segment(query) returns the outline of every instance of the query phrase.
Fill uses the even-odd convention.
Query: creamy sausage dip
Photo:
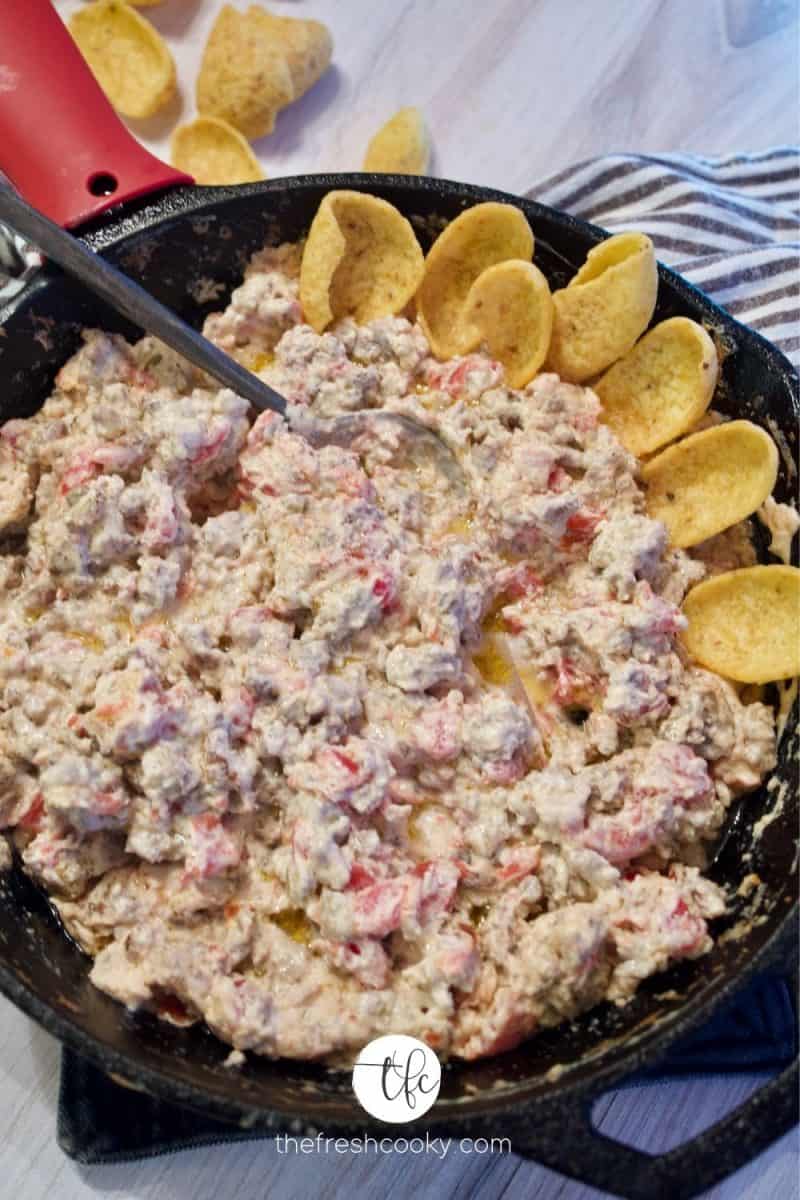
[[[604,1000],[625,1003],[648,976],[710,950],[709,920],[724,913],[725,895],[702,871],[732,798],[757,786],[776,761],[773,712],[761,702],[743,704],[731,684],[688,661],[680,643],[682,595],[697,580],[752,553],[743,528],[689,554],[667,548],[664,527],[646,516],[635,460],[602,423],[595,393],[544,373],[519,392],[504,386],[502,368],[481,352],[443,363],[432,359],[420,327],[401,316],[317,334],[301,319],[296,246],[257,253],[226,311],[207,318],[206,333],[308,413],[321,417],[370,406],[406,414],[440,431],[462,460],[470,488],[461,494],[385,421],[350,446],[317,448],[272,414],[255,415],[242,398],[212,385],[151,337],[134,344],[93,329],[58,375],[54,392],[34,418],[9,421],[0,432],[4,549],[0,562],[0,816],[25,870],[49,892],[67,930],[94,959],[91,980],[130,1009],[148,1008],[175,1022],[202,1020],[231,1047],[270,1056],[342,1059],[385,1031],[417,1035],[442,1054],[472,1059],[497,1053]]]

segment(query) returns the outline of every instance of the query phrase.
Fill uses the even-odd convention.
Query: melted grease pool
[[[301,944],[308,944],[315,935],[315,928],[302,909],[290,909],[271,915],[270,919],[285,933],[293,940]]]
[[[484,681],[490,684],[501,686],[509,685],[513,680],[515,672],[512,663],[493,640],[487,639],[473,656],[473,662]]]

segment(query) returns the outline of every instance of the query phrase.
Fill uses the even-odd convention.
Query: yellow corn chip
[[[755,512],[771,493],[777,477],[778,453],[774,442],[760,427],[745,420],[737,420],[686,437],[645,464],[640,472],[647,489],[647,505],[650,516],[665,523],[672,546],[683,548],[694,545],[735,524]]]
[[[424,175],[429,162],[430,142],[422,115],[418,108],[408,107],[400,110],[378,130],[369,143],[362,168],[370,172]]]
[[[444,359],[473,350],[480,340],[479,332],[474,326],[464,325],[463,314],[470,288],[485,269],[508,259],[531,260],[535,241],[529,224],[520,210],[511,205],[487,201],[469,208],[447,226],[436,240],[427,255],[423,280],[417,296],[418,316],[435,356]]]
[[[553,317],[553,305],[548,283],[541,271],[530,262],[513,259],[493,265],[482,272],[470,289],[464,308],[462,320],[465,327],[473,327],[478,331],[479,341],[485,343],[491,356],[504,366],[506,384],[514,388],[524,387],[533,377],[544,361],[550,341]]]
[[[730,679],[746,683],[764,683],[800,675],[800,570],[792,566],[770,565],[740,569],[716,576],[701,583],[691,590],[682,608],[690,624],[682,635],[690,655],[704,666]]]
[[[688,318],[676,317],[660,323],[647,333],[626,356],[609,369],[593,386],[603,406],[602,419],[630,451],[639,456],[651,453],[688,430],[703,416],[713,396],[718,374],[718,359],[713,341],[701,326]]]
[[[400,312],[414,295],[421,279],[424,265],[423,255],[410,224],[392,205],[374,196],[352,191],[332,191],[325,196],[312,223],[303,252],[300,276],[300,297],[306,321],[319,333],[333,320],[348,316],[363,324],[375,318]]]
[[[656,260],[650,238],[638,233],[624,233],[609,238],[591,249],[582,267],[565,288],[554,293],[554,316],[553,333],[546,366],[566,380],[578,383],[595,376],[629,351],[647,327],[655,309],[658,281]]]
[[[175,167],[193,176],[197,183],[203,185],[235,184],[256,181],[264,178],[264,173],[249,144],[239,132],[225,122],[213,117],[198,117],[194,121],[178,127],[173,134],[171,145],[171,161]]]
[[[140,119],[152,116],[170,100],[176,89],[175,65],[169,50],[158,32],[132,8],[121,0],[97,0],[74,14],[68,21],[69,30],[92,71],[115,109],[127,117]]]
[[[303,94],[322,74],[330,62],[332,43],[327,28],[319,22],[301,19],[277,17],[253,5],[244,13],[225,5],[219,12],[206,44],[196,85],[197,108],[200,113],[224,119],[251,140],[272,132],[278,112]]]
[[[245,15],[283,55],[287,65],[292,83],[293,100],[299,99],[318,81],[330,64],[333,47],[330,31],[323,23],[311,19],[276,16],[257,6],[251,6]]]

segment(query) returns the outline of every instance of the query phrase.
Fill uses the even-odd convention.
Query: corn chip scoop
[[[764,430],[749,421],[737,420],[688,436],[644,464],[641,470],[641,478],[646,487],[648,515],[665,523],[672,546],[682,548],[693,546],[747,518],[762,505],[775,486],[778,470],[778,452],[774,442]]]
[[[300,275],[300,298],[306,320],[319,333],[333,321],[349,315],[361,324],[382,316],[397,314],[403,310],[417,291],[423,272],[423,254],[410,223],[388,202],[367,194],[349,191],[333,191],[324,197],[312,223],[303,252]]]
[[[689,654],[704,667],[737,682],[759,684],[790,678],[800,674],[800,568],[780,565],[763,565],[736,570],[715,576],[699,584],[690,591],[682,607],[689,624],[682,637]]]
[[[602,404],[601,420],[609,426],[626,448],[639,457],[652,453],[692,428],[707,410],[715,390],[719,367],[717,352],[712,339],[698,323],[682,316],[660,322],[639,340],[629,352],[594,382],[593,387]]]
[[[471,286],[487,268],[513,258],[530,262],[534,248],[534,236],[524,215],[512,205],[487,201],[468,209],[447,225],[431,247],[425,259],[424,276],[416,298],[418,318],[436,357],[444,359],[469,352],[480,343],[480,329],[463,318]]]
[[[154,27],[133,8],[122,0],[96,0],[73,14],[68,23],[69,30],[83,56],[115,109],[127,118],[142,119],[151,117],[169,102],[176,90],[176,74],[174,61],[166,44]]]
[[[244,13],[225,4],[219,13],[207,40],[196,85],[197,108],[201,114],[224,120],[250,140],[272,133],[278,112],[305,93],[321,76],[329,65],[332,52],[332,39],[326,26],[316,21],[290,17],[278,17],[257,6],[252,6]]]
[[[629,351],[647,327],[655,309],[658,283],[657,266],[652,243],[644,234],[624,233],[609,238],[593,248],[580,269],[566,287],[555,292],[553,332],[546,366],[569,382],[580,383],[593,378]]]
[[[468,338],[485,345],[491,357],[503,365],[506,383],[513,388],[522,388],[534,377],[544,361],[549,345],[553,319],[553,304],[549,286],[545,277],[533,263],[512,259],[489,267],[478,276],[467,295],[462,318],[464,327],[476,331]]]
[[[421,175],[426,173],[430,156],[430,140],[421,112],[416,107],[407,107],[400,110],[383,125],[372,138],[368,146],[363,165],[364,170],[370,172]]]
[[[171,160],[174,166],[192,175],[197,183],[203,185],[220,185],[253,182],[264,178],[264,173],[249,144],[239,131],[218,118],[199,117],[192,122],[179,126],[173,134],[171,145]]]

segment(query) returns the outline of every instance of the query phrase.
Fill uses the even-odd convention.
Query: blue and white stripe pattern
[[[636,228],[652,237],[659,259],[685,276],[743,323],[751,325],[782,350],[797,367],[800,363],[800,149],[782,146],[757,154],[704,158],[679,154],[647,155],[617,154],[580,163],[540,182],[527,193],[531,198],[581,217],[614,232]]]

